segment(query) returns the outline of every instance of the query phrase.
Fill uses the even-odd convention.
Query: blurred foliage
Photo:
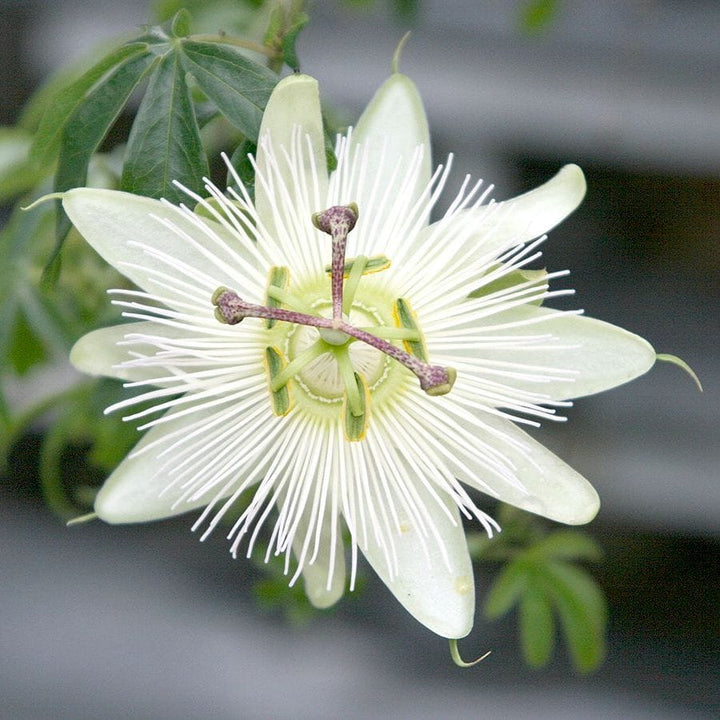
[[[520,30],[528,34],[534,34],[542,32],[548,29],[557,18],[559,10],[559,0],[529,0],[521,4],[519,14],[519,26]]]
[[[491,620],[501,617],[516,607],[520,642],[526,662],[533,667],[543,667],[552,660],[556,639],[556,625],[559,620],[573,666],[580,672],[590,672],[598,668],[604,658],[607,620],[607,609],[604,594],[592,577],[579,563],[601,561],[602,553],[600,547],[587,533],[573,529],[547,530],[547,522],[507,505],[501,505],[498,519],[503,530],[496,538],[488,539],[485,535],[475,534],[468,538],[471,555],[478,560],[503,563],[488,591],[484,605],[484,615]]]
[[[412,25],[416,23],[420,18],[422,6],[421,0],[385,0],[384,3],[377,0],[343,0],[345,4],[349,7],[357,9],[369,9],[382,4],[388,5],[395,16],[398,22]]]
[[[300,67],[296,42],[308,19],[300,0],[155,0],[151,10],[157,24],[54,75],[30,98],[15,128],[0,128],[0,202],[16,204],[0,234],[0,265],[6,279],[0,287],[0,352],[3,363],[0,392],[0,449],[2,461],[34,427],[43,427],[38,469],[43,496],[54,513],[67,520],[91,511],[97,488],[138,439],[134,426],[102,411],[124,395],[122,384],[108,380],[86,380],[55,393],[43,380],[42,369],[66,357],[74,341],[88,330],[117,320],[105,295],[108,288],[126,286],[126,281],[95,254],[71,227],[55,202],[44,202],[28,212],[21,209],[47,193],[83,185],[124,190],[151,197],[181,200],[173,180],[202,193],[202,178],[213,171],[220,149],[226,150],[245,185],[252,191],[254,176],[246,155],[253,152],[264,107],[284,65],[294,71]],[[534,668],[547,664],[553,654],[559,624],[575,667],[582,672],[596,668],[603,657],[606,608],[602,593],[580,562],[597,560],[601,553],[588,535],[572,530],[549,531],[538,519],[505,506],[501,511],[502,534],[491,541],[479,535],[469,535],[471,553],[478,562],[499,564],[498,573],[485,601],[485,615],[491,620],[516,608],[524,657]],[[303,593],[301,579],[289,588],[285,559],[256,554],[265,574],[254,588],[260,606],[281,611],[291,622],[305,622],[316,612]],[[557,13],[557,3],[549,0],[524,3],[520,25],[529,32],[545,27]],[[389,4],[396,17],[405,24],[417,21],[423,6],[418,0],[392,0]],[[5,387],[20,378],[33,388],[34,402],[9,402]],[[366,7],[377,4],[371,0],[344,0],[345,6]],[[334,158],[328,132],[328,160],[334,168]],[[140,97],[138,109],[132,110],[130,100]],[[241,498],[235,511],[240,513],[247,498]]]

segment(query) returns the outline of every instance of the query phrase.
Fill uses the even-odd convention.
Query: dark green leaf
[[[508,612],[518,600],[526,588],[528,580],[528,565],[522,557],[508,563],[499,574],[489,591],[484,606],[484,614],[490,619],[494,619]]]
[[[149,70],[156,57],[148,53],[140,53],[128,58],[88,94],[69,119],[62,134],[59,163],[55,179],[55,189],[60,192],[85,184],[88,166],[91,156],[97,149],[134,89]],[[56,229],[56,247],[51,261],[56,258],[71,224],[59,208]]]
[[[200,102],[194,101],[195,116],[197,121],[198,127],[202,129],[208,124],[219,116],[219,112],[212,102]]]
[[[107,55],[75,81],[68,85],[63,84],[54,89],[52,96],[46,100],[46,108],[35,136],[30,155],[33,161],[43,167],[50,164],[59,152],[64,128],[70,117],[85,101],[91,91],[113,68],[147,52],[147,45],[143,43],[130,43],[119,48]]]
[[[555,626],[551,602],[536,582],[530,581],[522,594],[519,605],[519,626],[521,645],[526,662],[533,667],[542,667],[548,663],[552,655],[555,638]]]
[[[254,197],[254,189],[255,175],[254,168],[248,156],[255,155],[257,148],[255,143],[248,140],[246,140],[237,147],[230,159],[230,163],[237,173],[242,183],[251,197]],[[236,187],[235,179],[232,174],[228,172],[226,185],[229,187]]]
[[[257,140],[263,112],[272,91],[280,78],[263,66],[250,60],[232,47],[212,43],[186,40],[182,44],[183,62],[186,70],[192,74],[200,87],[232,124],[251,140]]]
[[[201,141],[198,127],[185,78],[185,72],[177,52],[169,52],[161,59],[154,72],[137,114],[129,137],[121,185],[123,190],[155,198],[164,197],[176,203],[187,196],[172,183],[176,180],[192,190],[201,192],[203,185],[202,177],[209,174],[207,159]]]
[[[12,348],[18,344],[13,333],[18,329],[17,314],[29,295],[34,292],[32,278],[35,273],[33,266],[33,252],[38,246],[45,247],[46,234],[51,227],[51,205],[25,212],[17,208],[0,233],[0,266],[3,270],[3,281],[0,285],[0,357],[8,359],[13,352]]]
[[[543,577],[547,593],[552,596],[563,628],[571,658],[576,668],[582,672],[590,672],[599,666],[604,656],[607,613],[606,601],[600,588],[590,575],[582,569],[563,562],[550,562],[545,566]]]

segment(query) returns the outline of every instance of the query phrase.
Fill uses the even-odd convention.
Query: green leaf
[[[10,344],[8,350],[8,362],[17,375],[23,375],[32,367],[45,361],[48,357],[47,349],[35,330],[28,322],[25,312],[20,307],[15,316],[15,323],[11,333]]]
[[[60,149],[63,131],[70,117],[84,102],[93,89],[113,68],[147,52],[148,46],[144,43],[130,43],[119,48],[104,57],[80,77],[69,85],[63,84],[57,87],[46,102],[46,108],[35,136],[30,155],[32,160],[42,167],[49,165],[56,157]]]
[[[558,530],[551,533],[533,546],[531,552],[548,558],[559,559],[570,559],[596,561],[602,560],[602,549],[598,543],[586,533],[574,530]]]
[[[200,87],[232,124],[251,140],[257,140],[263,112],[271,93],[280,78],[264,66],[250,60],[232,47],[220,45],[216,43],[185,40],[182,44],[183,62],[187,71],[191,73]]]
[[[137,194],[155,198],[165,197],[172,202],[177,202],[187,196],[172,183],[174,179],[197,192],[203,189],[203,177],[209,174],[208,163],[201,141],[193,106],[185,78],[185,72],[177,52],[168,52],[160,61],[154,71],[133,125],[128,142],[121,184],[122,189]]]
[[[0,285],[0,356],[7,361],[18,352],[18,347],[22,345],[22,339],[16,337],[15,332],[22,332],[23,324],[18,319],[18,313],[23,306],[36,291],[33,285],[34,274],[33,253],[38,246],[44,248],[48,230],[51,228],[51,206],[41,208],[26,212],[16,209],[0,234],[0,266],[3,270],[3,281]]]
[[[190,12],[185,8],[181,8],[172,19],[171,24],[171,33],[173,37],[180,38],[188,36],[191,32],[191,28],[192,18]]]
[[[589,672],[597,668],[602,662],[605,652],[605,638],[607,618],[607,608],[605,598],[600,588],[591,576],[582,569],[563,562],[548,562],[544,568],[543,578],[547,593],[551,595],[559,616],[573,664],[581,672]]]
[[[495,619],[507,613],[519,599],[527,587],[528,577],[528,565],[524,558],[517,558],[506,565],[496,578],[487,595],[484,607],[484,613],[488,619]]]
[[[282,39],[282,50],[284,62],[295,72],[299,71],[300,65],[295,46],[300,33],[309,22],[309,16],[305,13],[299,13],[291,27],[287,29]]]
[[[122,63],[87,95],[68,120],[62,134],[59,163],[55,179],[55,190],[61,192],[85,184],[88,166],[92,155],[97,149],[125,104],[134,89],[150,69],[155,60],[155,56],[148,53],[141,53],[130,56]],[[56,247],[50,262],[57,257],[70,225],[69,221],[62,211],[58,210],[56,230]]]
[[[529,0],[521,10],[519,20],[521,29],[528,33],[535,33],[540,32],[549,27],[556,18],[558,13],[558,0]]]
[[[250,196],[254,198],[254,191],[255,175],[254,168],[247,155],[255,155],[257,150],[256,143],[246,140],[237,147],[230,159],[230,163],[237,173],[239,178]],[[236,187],[235,177],[228,171],[226,183],[228,187]]]
[[[527,585],[521,597],[519,605],[519,626],[521,646],[525,660],[532,667],[542,667],[548,663],[552,655],[555,642],[555,625],[552,604],[540,585],[531,581]]]

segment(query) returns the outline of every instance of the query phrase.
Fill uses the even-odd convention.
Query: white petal
[[[136,367],[119,367],[129,359],[129,350],[150,355],[156,353],[157,347],[150,343],[133,342],[131,346],[117,344],[124,342],[128,335],[137,334],[165,337],[175,339],[188,336],[188,330],[163,325],[151,322],[138,322],[117,325],[99,329],[86,334],[77,341],[70,352],[70,361],[80,371],[93,376],[104,376],[133,381],[147,379],[158,375],[158,368]]]
[[[208,497],[204,496],[193,502],[178,502],[185,492],[179,485],[170,487],[173,471],[163,468],[163,462],[157,455],[178,439],[168,436],[190,422],[187,418],[179,418],[154,427],[147,432],[133,450],[106,480],[95,499],[95,511],[102,520],[112,524],[145,522],[174,516],[208,504]],[[159,445],[151,450],[139,453],[145,446],[158,441]],[[164,436],[170,438],[165,442],[161,441]]]
[[[247,265],[238,266],[241,248],[237,238],[215,222],[195,216],[189,217],[176,208],[152,199],[122,192],[99,189],[79,188],[63,193],[63,206],[71,221],[91,246],[107,261],[140,287],[150,292],[162,292],[164,301],[171,306],[187,299],[187,292],[195,291],[204,297],[222,285],[234,288],[241,293],[257,294],[257,286],[264,287],[265,277],[249,278]],[[161,283],[173,281],[188,284],[189,290],[166,290]],[[208,296],[207,315],[213,315]],[[176,229],[169,228],[164,222],[172,223]]]
[[[326,512],[322,522],[322,527],[319,537],[319,545],[316,557],[310,563],[306,555],[302,568],[305,592],[311,603],[317,608],[328,608],[337,602],[344,594],[346,579],[344,550],[341,531],[337,518],[333,518],[331,512]],[[303,540],[308,532],[309,526],[307,517],[302,517],[292,546],[297,557],[303,555]],[[333,521],[336,523],[334,534],[332,528]],[[305,551],[311,553],[311,547]],[[331,586],[327,586],[329,577]]]
[[[403,520],[401,533],[393,538],[397,559],[397,573],[393,575],[389,570],[385,551],[372,539],[372,533],[368,533],[368,542],[364,544],[362,536],[357,538],[362,551],[375,571],[403,606],[421,623],[440,636],[451,638],[465,637],[472,628],[475,606],[473,573],[464,532],[456,505],[448,500],[444,501],[456,524],[451,522],[447,515],[420,485],[416,491],[426,502],[426,507],[431,520],[439,532],[445,556],[434,537],[424,537],[407,519]]]
[[[559,458],[509,421],[479,411],[476,420],[458,413],[454,421],[436,408],[435,423],[443,423],[446,460],[460,481],[509,504],[562,523],[573,525],[587,523],[595,517],[599,508],[599,497],[588,481]],[[497,454],[495,459],[489,458],[489,451],[481,449],[483,443]]]
[[[551,179],[537,188],[514,198],[495,205],[482,205],[473,209],[461,210],[432,224],[421,233],[415,245],[421,256],[425,254],[422,249],[424,244],[443,251],[449,264],[460,252],[464,257],[486,260],[497,257],[513,246],[527,242],[548,232],[576,209],[584,197],[586,185],[582,171],[577,165],[566,165]]]
[[[501,225],[493,230],[495,234],[503,234],[510,240],[516,239],[513,243],[523,242],[545,234],[561,222],[579,206],[586,192],[586,184],[583,172],[577,165],[570,164],[565,166],[552,178],[542,185],[528,192],[501,203],[498,209],[498,221]]]
[[[318,85],[314,78],[300,74],[286,77],[277,84],[267,104],[261,124],[256,158],[258,171],[261,177],[257,179],[255,187],[255,207],[264,227],[275,236],[277,232],[277,213],[282,211],[286,199],[282,197],[280,185],[292,194],[290,201],[307,216],[303,219],[311,229],[311,213],[327,209],[321,206],[327,194],[327,168],[323,127]],[[293,158],[296,165],[287,162],[284,152]],[[291,209],[285,207],[285,212],[291,215]],[[272,179],[273,187],[266,186]],[[268,139],[272,149],[269,153]]]
[[[625,383],[645,373],[653,366],[656,356],[653,347],[642,338],[614,325],[589,317],[559,312],[537,306],[523,306],[504,311],[492,317],[492,324],[484,324],[479,333],[472,329],[460,330],[434,343],[430,332],[426,337],[431,357],[441,358],[462,357],[469,363],[477,362],[477,373],[483,374],[489,366],[492,371],[511,373],[511,378],[490,374],[490,378],[504,382],[512,389],[537,393],[549,400],[562,400],[598,393]]]
[[[366,178],[359,189],[357,197],[349,198],[358,204],[361,222],[367,212],[376,215],[382,200],[391,189],[400,187],[414,158],[419,161],[415,174],[413,186],[403,193],[409,209],[426,191],[431,175],[431,157],[429,132],[423,104],[416,87],[407,76],[395,72],[378,90],[361,116],[352,134],[351,148],[365,147],[367,165],[365,172]],[[385,214],[390,215],[397,208],[391,203],[384,203]],[[384,220],[373,217],[374,223],[382,228]],[[416,158],[419,147],[422,155]]]

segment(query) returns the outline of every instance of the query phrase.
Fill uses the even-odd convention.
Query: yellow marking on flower
[[[463,576],[459,576],[455,579],[454,586],[455,591],[460,595],[465,595],[472,591],[473,586],[473,582],[472,578],[466,575],[461,575]]]
[[[417,321],[417,317],[410,304],[405,298],[398,298],[394,304],[393,309],[393,316],[397,327],[407,329],[417,333],[417,339],[403,339],[403,346],[406,351],[423,362],[428,363],[428,356],[423,335]]]

